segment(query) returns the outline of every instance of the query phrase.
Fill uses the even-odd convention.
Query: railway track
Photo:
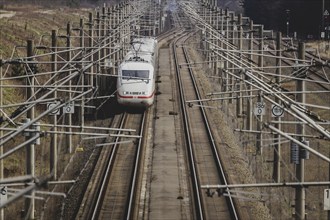
[[[239,202],[233,199],[238,192],[232,192],[228,189],[214,192],[204,190],[201,186],[216,183],[223,185],[229,184],[222,163],[218,143],[222,143],[221,138],[212,131],[213,127],[209,125],[208,113],[201,102],[194,101],[199,107],[189,104],[189,100],[202,100],[198,87],[193,69],[190,65],[189,52],[181,45],[186,45],[189,37],[189,32],[184,32],[183,25],[189,30],[190,25],[176,21],[178,26],[158,36],[158,41],[161,46],[160,59],[170,59],[163,67],[159,67],[159,75],[156,82],[161,88],[158,92],[160,96],[153,107],[149,109],[150,117],[156,120],[148,128],[142,129],[144,122],[146,116],[129,115],[127,114],[117,121],[118,128],[130,127],[140,131],[139,136],[148,137],[150,143],[143,145],[140,137],[139,143],[120,145],[120,138],[110,140],[115,144],[110,147],[105,147],[100,164],[109,164],[97,172],[99,177],[95,177],[91,187],[96,187],[89,192],[90,198],[84,199],[83,208],[76,219],[160,219],[165,216],[172,219],[244,219],[244,213],[239,208]],[[142,134],[143,130],[147,130],[152,131],[152,139],[149,134]],[[148,154],[141,156],[140,152],[146,152],[143,148],[148,148]],[[147,158],[143,162],[138,158]],[[171,71],[167,71],[169,66],[172,66]],[[143,169],[143,175],[139,170]],[[142,163],[144,167],[138,166]],[[175,14],[175,18],[179,19]],[[187,160],[188,164],[184,164]]]
[[[241,205],[243,199],[250,201],[248,197],[239,197],[239,191],[230,191],[229,189],[212,191],[202,189],[202,185],[217,184],[228,186],[230,178],[232,184],[236,182],[254,182],[255,179],[249,179],[242,175],[242,179],[236,180],[232,176],[239,175],[232,164],[234,156],[228,156],[226,162],[232,162],[224,165],[222,159],[227,156],[220,155],[224,148],[219,145],[226,144],[229,149],[235,144],[222,141],[223,136],[219,136],[221,132],[216,132],[221,126],[216,127],[220,123],[211,123],[211,114],[214,113],[203,107],[208,101],[199,93],[203,90],[198,87],[196,76],[198,74],[190,64],[197,64],[196,60],[190,59],[190,51],[185,48],[192,47],[210,41],[208,46],[201,49],[208,54],[206,60],[199,59],[200,63],[208,62],[208,67],[215,61],[228,64],[221,67],[221,77],[216,76],[220,81],[224,82],[226,91],[222,94],[228,94],[233,97],[224,97],[234,101],[234,92],[237,93],[237,110],[239,104],[246,105],[251,104],[246,102],[242,104],[238,102],[242,88],[241,81],[247,81],[250,77],[252,82],[256,82],[260,86],[254,91],[262,96],[264,91],[272,91],[273,87],[268,86],[274,82],[269,79],[275,75],[277,58],[285,65],[282,78],[290,76],[282,81],[283,88],[293,85],[284,85],[286,80],[290,82],[304,78],[309,82],[318,84],[326,92],[330,90],[329,60],[325,60],[307,52],[303,69],[302,60],[297,59],[296,53],[289,50],[297,51],[296,46],[284,46],[280,58],[274,49],[267,52],[263,48],[259,54],[252,51],[258,51],[261,43],[255,40],[249,53],[251,57],[245,54],[244,49],[235,43],[234,25],[226,19],[226,31],[224,35],[218,27],[213,27],[205,21],[200,22],[205,19],[212,21],[212,17],[203,16],[193,19],[186,15],[182,11],[201,12],[205,4],[200,5],[187,1],[181,2],[171,1],[182,5],[174,10],[172,24],[174,28],[158,36],[159,43],[161,50],[162,63],[159,68],[157,100],[154,106],[142,113],[132,113],[126,112],[115,116],[110,127],[115,128],[116,134],[105,134],[100,138],[104,139],[104,143],[90,144],[87,149],[79,147],[80,151],[102,148],[97,165],[86,189],[82,190],[85,194],[76,219],[148,219],[156,220],[163,219],[248,219],[240,209],[249,210],[249,206]],[[103,88],[96,92],[101,84],[106,83],[101,76],[108,74],[108,68],[113,67],[112,71],[115,76],[116,67],[112,64],[120,60],[120,54],[126,51],[125,47],[118,49],[122,44],[130,33],[126,31],[126,27],[130,32],[135,20],[140,17],[141,12],[137,11],[134,17],[127,19],[126,15],[135,13],[131,12],[112,20],[119,20],[113,24],[111,20],[104,22],[106,17],[105,8],[103,12],[98,14],[95,20],[90,13],[89,32],[87,36],[82,23],[79,28],[80,32],[81,45],[89,38],[86,51],[78,47],[78,54],[69,52],[66,60],[58,62],[59,66],[63,66],[60,71],[54,69],[52,76],[55,81],[50,79],[42,88],[49,86],[49,93],[40,96],[41,100],[34,100],[28,105],[24,103],[8,118],[11,123],[37,103],[44,103],[46,97],[54,93],[55,100],[62,95],[57,96],[57,89],[63,96],[66,101],[61,100],[61,105],[81,98],[81,108],[92,109],[83,104],[87,98],[88,102],[94,99],[108,100],[113,95],[101,96]],[[81,81],[82,85],[77,86],[74,90],[83,92],[85,87],[91,94],[95,89],[95,94],[90,96],[86,91],[78,96],[67,98],[63,88],[65,82],[55,76],[63,71],[70,72],[70,78],[64,78],[66,82],[86,73],[90,73],[91,79],[81,78],[73,81]],[[195,41],[195,45],[189,45],[190,31],[198,24],[200,32],[194,36],[201,37]],[[36,62],[30,57],[26,61],[23,59],[11,60],[12,64],[23,64],[30,68]],[[247,71],[249,68],[256,69],[256,74],[260,75],[264,74],[265,81],[261,81]],[[30,125],[26,124],[22,127],[18,127],[11,138],[15,137]],[[274,92],[278,90],[279,95],[275,97],[291,98],[275,86]],[[79,128],[78,124],[73,126],[71,118],[69,124],[65,125],[64,115],[62,127]],[[36,122],[50,112],[47,106],[47,112],[31,119]],[[69,34],[71,27],[67,26],[67,42],[71,44],[69,39],[77,36]],[[119,13],[119,9],[129,4],[124,4],[111,11],[111,16]],[[58,211],[53,206],[57,202],[51,202],[46,205],[54,212]],[[260,69],[256,60],[262,53],[266,61],[260,61]],[[63,48],[57,47],[55,55],[65,52]],[[251,99],[254,95],[252,89],[248,88],[247,92]],[[77,171],[70,172],[67,176],[63,175],[63,179],[73,176]],[[242,161],[238,156],[243,149],[238,147],[240,153],[231,152],[235,156]],[[78,132],[65,132],[61,134],[69,135],[78,134]],[[78,170],[82,168],[73,161],[73,167]],[[53,44],[58,36],[54,35],[52,46],[45,47],[54,49]],[[263,64],[273,72],[263,71]],[[39,90],[27,100],[32,100],[35,95],[44,90]],[[304,110],[295,108],[295,112],[301,112],[307,115]],[[80,132],[81,137],[94,134]],[[80,200],[80,195],[75,194],[73,200]],[[81,172],[75,184],[83,179]],[[51,56],[51,61],[56,67],[55,57]],[[301,68],[301,76],[293,74]],[[254,192],[246,192],[242,189],[241,194],[248,193],[254,196]],[[80,116],[82,120],[85,116],[83,109]],[[265,202],[257,198],[257,203],[266,206],[259,201]],[[95,139],[100,137],[93,136],[85,139]],[[190,4],[194,7],[190,8],[182,6]],[[208,51],[213,51],[216,56],[210,55]],[[244,71],[246,78],[239,77]],[[321,95],[319,102],[324,105],[322,97]],[[54,118],[54,127],[59,125]],[[17,146],[17,149],[26,144],[26,142]],[[308,120],[312,125],[316,124],[313,120]],[[92,83],[85,86],[85,81],[89,81]],[[154,19],[148,16],[142,17],[146,19]],[[246,112],[237,115],[244,117]],[[10,140],[4,136],[5,143]],[[313,126],[325,133],[320,127]],[[39,184],[34,184],[36,189],[39,188]],[[106,58],[110,58],[111,62],[106,62]],[[62,132],[60,128],[53,132]],[[206,73],[204,77],[212,78]],[[36,75],[35,69],[30,72]],[[94,20],[98,22],[94,28]],[[193,23],[196,19],[201,23]],[[269,207],[276,202],[271,201]],[[220,83],[215,87],[220,89]],[[4,88],[9,87],[13,85],[5,85]],[[105,132],[109,129],[99,129]],[[125,132],[135,132],[129,135]],[[47,218],[50,212],[45,212]],[[41,58],[38,65],[43,63]],[[219,70],[215,69],[214,76]],[[269,103],[274,100],[268,98]],[[32,133],[39,133],[35,129]],[[76,213],[76,206],[72,212]],[[102,102],[99,108],[107,101]],[[39,134],[45,135],[42,130]],[[257,181],[260,179],[257,172]],[[98,38],[92,38],[96,34]],[[75,51],[70,47],[69,51]],[[270,62],[272,66],[266,66]],[[35,84],[31,82],[31,88]],[[230,169],[224,170],[224,166]],[[292,199],[288,197],[290,204]],[[197,101],[204,99],[205,102]],[[211,60],[214,58],[222,60]],[[60,84],[54,82],[59,80]],[[203,87],[204,92],[208,90]],[[153,121],[149,124],[151,117]],[[136,28],[141,26],[136,24]],[[70,204],[67,209],[71,208]],[[79,30],[75,28],[71,30]]]
[[[116,137],[107,139],[107,143],[104,144],[99,160],[87,190],[80,209],[76,219],[130,219],[134,212],[133,204],[136,198],[137,187],[139,179],[140,160],[142,152],[142,138],[140,138],[145,131],[144,129],[144,125],[147,112],[133,114],[125,112],[115,117],[114,125],[120,129],[124,129],[128,127],[139,132],[134,141],[123,140],[124,135],[119,131]]]
[[[212,132],[208,122],[207,116],[204,108],[190,108],[185,101],[190,100],[197,100],[201,99],[196,81],[191,67],[183,65],[180,69],[180,64],[189,64],[190,62],[186,49],[179,45],[184,43],[188,37],[186,34],[187,37],[179,38],[172,48],[174,56],[177,76],[178,86],[180,93],[180,98],[184,129],[186,144],[188,155],[189,166],[191,174],[191,182],[194,195],[194,206],[195,214],[197,219],[238,219],[238,215],[233,200],[229,191],[228,191],[228,197],[220,196],[214,196],[210,193],[206,193],[201,189],[201,185],[216,182],[223,184],[228,184],[223,170],[221,162]]]

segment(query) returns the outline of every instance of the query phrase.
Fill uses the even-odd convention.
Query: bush
[[[12,75],[13,77],[17,76],[21,76],[25,75],[25,70],[23,64],[13,64],[12,67]]]
[[[80,5],[80,0],[70,0],[67,2],[67,6],[72,7],[79,7]]]

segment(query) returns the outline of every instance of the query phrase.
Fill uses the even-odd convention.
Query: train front
[[[118,103],[123,105],[130,106],[143,107],[147,107],[153,104],[155,92],[154,68],[151,63],[131,61],[120,64],[119,68],[117,84],[117,97]]]

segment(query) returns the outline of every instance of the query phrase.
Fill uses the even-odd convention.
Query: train
[[[123,60],[120,64],[118,68],[117,87],[117,99],[118,103],[124,106],[138,107],[147,108],[151,106],[154,102],[155,92],[155,87],[156,67],[158,56],[158,50],[157,39],[153,37],[140,37],[138,38],[134,38],[131,42],[131,48],[126,55]]]

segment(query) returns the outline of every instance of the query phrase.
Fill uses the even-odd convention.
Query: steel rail
[[[142,147],[142,139],[143,138],[139,138],[139,141],[137,145],[137,150],[135,158],[134,168],[133,175],[130,186],[130,191],[129,195],[128,204],[126,212],[126,219],[128,220],[133,219],[133,215],[132,213],[134,208],[133,205],[136,194],[137,189],[136,189],[138,182],[138,177],[140,165],[141,160],[139,159],[143,156],[141,155]],[[147,111],[144,111],[142,118],[140,130],[140,134],[139,132],[140,137],[142,137],[145,132],[145,123],[147,115]]]
[[[329,132],[324,128],[315,124],[306,114],[306,109],[297,103],[297,107],[293,105],[294,101],[284,94],[273,94],[273,96],[278,98],[284,102],[286,106],[288,106],[290,110],[288,112],[303,121],[308,121],[309,123],[308,125],[314,129],[315,129],[327,137],[329,137]],[[246,73],[244,74],[254,79],[255,82],[265,90],[269,92],[275,90],[271,86],[266,84],[266,82],[260,80],[251,74],[256,72],[249,67],[249,65],[243,63],[235,54],[229,53],[227,57],[216,51],[212,52],[216,54],[231,63],[235,66],[237,66],[241,69],[243,65]],[[203,24],[202,28],[209,30],[209,34],[215,36],[219,36],[217,35],[221,34],[214,30],[214,28],[204,20],[200,18],[198,14],[193,10],[185,10],[186,14],[190,12],[193,18],[199,23]],[[222,42],[228,46],[228,45],[236,50],[236,47],[228,42],[228,40],[223,37],[218,37]],[[237,63],[234,62],[228,59],[233,58],[237,60]],[[325,157],[321,157],[327,161],[329,160]],[[234,77],[237,77],[233,75],[235,74],[228,73]],[[277,88],[275,92],[280,92]],[[217,45],[213,44],[214,47],[217,47]],[[245,80],[244,81],[246,83],[250,83]],[[252,86],[256,86],[252,84]],[[261,75],[260,73],[257,74]],[[250,73],[247,72],[250,71]]]
[[[33,97],[29,97],[28,101],[23,104],[21,102],[21,107],[17,110],[23,109],[17,115],[13,116],[12,120],[16,120],[23,114],[34,106],[39,102],[47,101],[52,92],[59,91],[61,87],[67,82],[72,82],[75,78],[80,76],[86,71],[90,68],[92,68],[103,59],[112,55],[109,53],[101,59],[94,59],[89,62],[85,60],[92,57],[103,49],[108,48],[105,42],[113,37],[113,35],[110,36],[106,35],[108,37],[100,37],[91,39],[100,46],[94,50],[87,51],[87,55],[81,50],[82,48],[65,49],[56,53],[50,53],[28,57],[25,59],[29,59],[43,57],[55,54],[59,59],[58,65],[66,61],[65,65],[55,72],[50,72],[38,74],[33,75],[36,79],[37,76],[49,74],[55,74],[43,84],[44,88],[50,85],[55,88],[46,88],[51,91],[49,91],[45,94],[43,89],[36,90]],[[54,110],[64,106],[65,104],[77,99],[91,92],[93,90],[89,90],[75,97],[70,100],[66,100],[61,103],[56,104],[53,108],[43,112],[39,115],[33,119],[29,123],[25,124],[15,132],[10,133],[6,138],[1,137],[0,144],[2,145],[18,135],[22,131]],[[18,198],[22,195],[33,190],[39,186],[38,184],[34,184],[34,185],[27,188],[23,193],[12,197],[7,201],[11,201]],[[129,19],[121,17],[124,21],[116,27],[116,32],[119,33],[120,29],[123,25],[130,25],[126,22],[131,22],[134,18]],[[70,60],[66,60],[61,56],[70,51],[78,51]],[[63,72],[70,72],[74,71],[73,73],[67,76],[63,77],[59,81],[53,80]],[[32,77],[33,72],[33,69],[27,66],[26,71],[27,77]],[[76,68],[75,65],[79,62],[85,65],[85,61],[89,63],[85,66],[80,67],[82,68]],[[26,65],[32,64],[35,62],[26,61],[22,61],[22,64]],[[142,14],[144,7],[138,8]],[[44,64],[50,62],[44,62],[40,61],[39,64]],[[8,123],[6,122],[4,127],[8,127]],[[34,137],[27,141],[33,141]],[[25,142],[21,144],[22,146],[28,142]],[[8,79],[1,78],[1,81]],[[59,85],[54,85],[54,83],[59,83]],[[137,14],[135,17],[142,16]],[[51,49],[49,47],[45,49]],[[76,89],[80,87],[75,87]],[[37,95],[42,97],[37,97]],[[35,98],[36,100],[31,100]]]
[[[228,183],[220,157],[217,149],[217,145],[215,144],[215,140],[210,126],[208,118],[206,114],[205,108],[199,108],[201,112],[202,116],[209,140],[214,155],[213,156],[216,162],[218,173],[222,182],[226,185],[228,184]],[[229,209],[232,217],[237,220],[238,216],[234,202],[230,192],[230,188],[227,188],[228,195],[226,198],[228,207],[230,207]],[[188,70],[191,78],[193,82],[194,88],[196,95],[199,100],[202,99],[198,87],[195,76],[193,72],[191,67],[188,65]],[[184,47],[183,49],[185,58],[189,63],[189,57],[186,49]],[[199,102],[200,105],[203,102]]]
[[[205,215],[204,212],[201,197],[199,188],[199,184],[195,159],[194,158],[194,151],[192,146],[191,135],[189,129],[190,125],[189,124],[188,115],[187,111],[185,107],[185,95],[183,88],[183,84],[180,75],[180,69],[178,61],[178,58],[176,50],[176,45],[179,39],[180,39],[186,36],[180,36],[182,37],[176,39],[174,43],[172,44],[172,48],[174,56],[174,59],[176,70],[178,84],[180,96],[180,101],[183,117],[184,128],[185,136],[186,141],[188,145],[189,160],[190,164],[192,181],[194,195],[195,207],[197,218],[198,219],[203,220]]]
[[[103,197],[106,189],[107,187],[107,183],[110,177],[112,167],[113,167],[117,149],[119,144],[118,145],[120,137],[116,137],[114,141],[118,143],[114,145],[109,156],[104,174],[100,183],[99,189],[97,191],[98,196],[97,197],[92,209],[91,208],[92,213],[88,215],[88,219],[92,220],[97,219],[99,210],[101,209]],[[123,128],[127,118],[127,113],[123,113],[120,120],[119,129]],[[118,135],[122,132],[118,131]]]

